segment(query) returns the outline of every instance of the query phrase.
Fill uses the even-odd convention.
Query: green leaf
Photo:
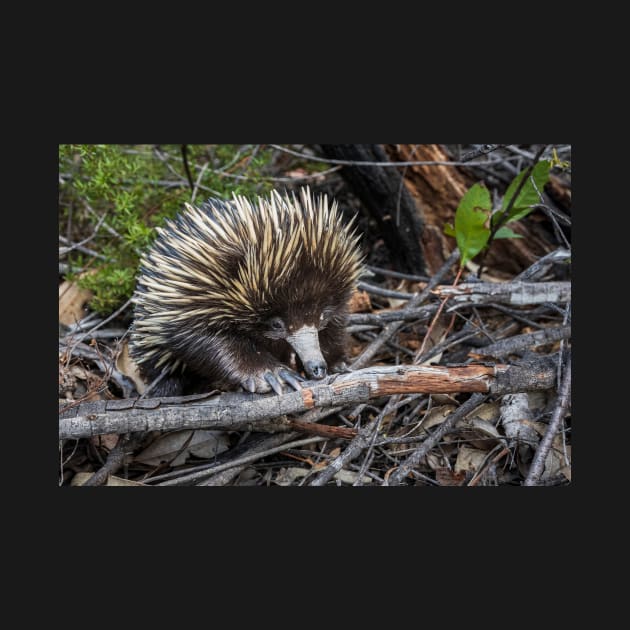
[[[523,238],[523,236],[515,232],[507,227],[503,227],[498,230],[494,236],[495,239],[506,238]]]
[[[452,224],[448,223],[445,223],[443,230],[445,235],[455,237],[456,235],[455,230]]]
[[[483,249],[487,243],[490,232],[487,224],[491,208],[490,192],[481,184],[476,184],[469,189],[460,202],[455,215],[455,234],[460,253],[460,266],[463,266]]]
[[[543,160],[536,164],[530,176],[524,184],[513,205],[508,216],[507,222],[514,221],[524,217],[532,211],[531,206],[540,202],[539,191],[541,192],[549,179],[549,174],[551,163],[549,160]],[[523,178],[527,170],[527,168],[515,177],[509,186],[503,199],[502,209],[503,213],[507,208],[515,192]],[[501,213],[497,213],[497,220]]]

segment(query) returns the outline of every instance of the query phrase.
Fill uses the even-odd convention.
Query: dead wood
[[[259,423],[269,419],[302,412],[316,407],[355,404],[395,394],[477,392],[489,392],[499,394],[552,388],[555,380],[555,367],[547,360],[541,360],[540,365],[523,367],[515,365],[472,365],[449,367],[399,366],[375,367],[337,376],[327,383],[304,387],[302,390],[281,395],[264,395],[229,393],[201,402],[171,404],[168,398],[158,398],[147,401],[129,400],[125,409],[121,409],[120,401],[102,401],[80,404],[61,416],[59,424],[59,439],[81,438],[113,433],[117,434],[140,431],[211,428],[225,430],[259,430]]]
[[[504,357],[510,354],[525,351],[535,347],[570,338],[571,336],[571,326],[560,326],[545,329],[532,333],[514,336],[503,339],[495,343],[484,346],[480,349],[474,352],[469,353],[472,358],[479,359],[484,356],[497,358]]]
[[[415,202],[404,185],[398,169],[374,165],[345,165],[340,172],[353,192],[361,201],[366,211],[374,221],[389,251],[391,259],[398,270],[423,275],[427,269],[420,244],[423,232],[423,220]],[[328,145],[320,145],[322,151],[327,158],[346,160],[357,162],[387,162],[389,158],[380,144],[348,144]]]
[[[456,286],[438,286],[432,292],[441,297],[449,297],[452,304],[462,301],[470,303],[498,302],[515,305],[529,305],[545,303],[568,303],[571,299],[571,282],[517,282],[493,283],[475,282],[473,283],[463,283]]]

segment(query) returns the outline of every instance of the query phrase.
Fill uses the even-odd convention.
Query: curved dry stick
[[[400,485],[413,468],[417,466],[422,458],[433,448],[446,433],[453,429],[458,420],[463,419],[486,399],[486,395],[475,393],[456,410],[440,425],[438,429],[427,438],[390,476],[382,485]]]
[[[557,433],[570,401],[571,377],[571,373],[570,354],[567,361],[567,366],[563,381],[559,391],[559,396],[558,403],[554,410],[552,418],[532,461],[528,474],[524,483],[525,486],[533,486],[539,484],[543,471],[546,458],[552,445],[553,439]]]

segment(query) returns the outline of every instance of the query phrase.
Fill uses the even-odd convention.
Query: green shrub
[[[65,278],[77,281],[81,286],[95,293],[89,307],[102,314],[110,313],[126,301],[133,293],[140,255],[151,243],[155,235],[155,227],[172,217],[190,200],[192,194],[182,157],[182,145],[67,145],[59,145],[59,234],[74,244],[89,239],[83,246],[89,250],[72,249],[65,260],[69,268]],[[201,176],[195,202],[200,202],[210,196],[229,198],[233,192],[246,195],[265,194],[273,185],[264,177],[271,158],[271,150],[253,145],[186,145],[187,159],[193,183]]]

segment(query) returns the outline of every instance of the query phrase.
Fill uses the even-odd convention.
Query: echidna
[[[241,387],[250,392],[282,391],[284,383],[298,390],[301,370],[311,379],[324,379],[328,369],[344,364],[346,306],[363,268],[354,222],[344,223],[336,202],[329,203],[326,195],[313,196],[307,186],[297,195],[273,191],[268,198],[258,197],[256,203],[235,194],[230,202],[211,198],[197,207],[187,204],[175,220],[167,222],[142,260],[134,296],[135,316],[129,349],[149,383],[165,370],[165,376],[151,395],[176,395],[185,392],[187,379],[206,387]]]

